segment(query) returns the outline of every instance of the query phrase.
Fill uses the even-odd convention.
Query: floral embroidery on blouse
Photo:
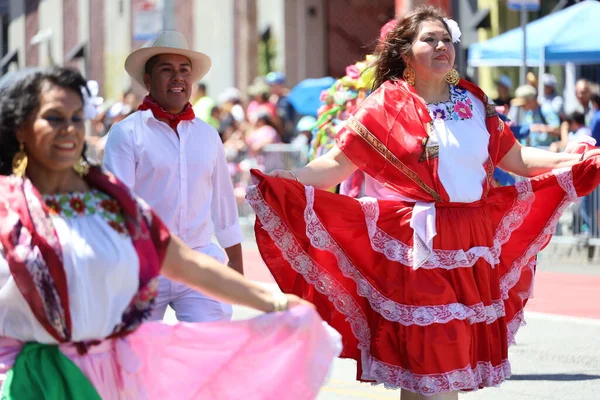
[[[431,117],[434,121],[447,120],[453,120],[457,121],[471,119],[473,116],[473,103],[466,90],[460,88],[455,86],[450,86],[450,100],[445,102],[433,103],[428,104],[428,109]]]
[[[67,218],[100,214],[105,221],[117,232],[124,235],[128,235],[125,224],[125,220],[121,212],[119,204],[111,197],[104,193],[97,190],[93,190],[85,193],[80,192],[54,195],[44,195],[44,199],[51,215],[58,215]]]

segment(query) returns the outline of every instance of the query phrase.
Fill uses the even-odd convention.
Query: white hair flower
[[[460,42],[461,32],[457,22],[453,20],[448,18],[444,18],[444,20],[450,31],[453,44],[454,43]]]
[[[88,120],[96,118],[98,111],[98,107],[103,104],[104,99],[98,96],[99,92],[99,86],[97,81],[91,80],[87,82],[87,90],[84,88],[81,89],[84,101],[84,106],[83,110],[84,114],[84,119]]]

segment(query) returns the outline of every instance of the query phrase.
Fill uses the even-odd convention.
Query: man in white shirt
[[[104,156],[104,165],[138,195],[148,202],[170,229],[190,247],[224,262],[225,255],[222,249],[212,242],[213,235],[226,251],[230,267],[243,274],[241,242],[243,237],[238,221],[237,207],[221,141],[215,129],[195,116],[189,102],[193,84],[203,77],[210,67],[210,59],[204,54],[189,50],[184,36],[180,32],[166,31],[161,33],[151,45],[134,51],[126,60],[125,67],[130,76],[145,86],[150,93],[136,112],[112,127],[109,133]],[[220,303],[186,286],[161,277],[159,281],[159,295],[151,320],[161,320],[168,304],[175,310],[178,320],[189,322],[197,322],[230,319],[232,310],[230,305]]]

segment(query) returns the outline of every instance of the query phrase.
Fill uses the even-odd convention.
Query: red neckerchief
[[[166,120],[171,128],[175,131],[180,121],[185,120],[192,120],[196,117],[191,104],[188,102],[185,106],[182,112],[176,114],[172,114],[163,109],[149,94],[144,99],[142,103],[138,108],[139,111],[151,110],[155,118],[161,120]]]
[[[72,326],[67,283],[62,258],[62,250],[55,231],[46,205],[41,195],[29,180],[10,176],[0,176],[0,239],[9,268],[17,286],[37,319],[48,333],[59,342],[71,342]],[[110,195],[120,206],[131,239],[140,261],[139,282],[139,290],[123,314],[121,322],[109,337],[121,336],[131,332],[149,315],[157,289],[157,280],[170,238],[169,232],[160,220],[144,202],[136,199],[126,187],[113,176],[104,173],[97,168],[91,168],[85,179],[89,185]]]

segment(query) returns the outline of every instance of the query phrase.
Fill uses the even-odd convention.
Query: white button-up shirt
[[[136,112],[112,127],[108,135],[104,156],[104,167],[115,175],[150,205],[171,231],[192,248],[222,260],[224,252],[211,242],[213,233],[221,246],[226,248],[242,242],[243,237],[238,220],[238,212],[232,184],[221,140],[215,129],[197,118],[178,123],[177,134],[165,123],[156,119],[150,110]]]

